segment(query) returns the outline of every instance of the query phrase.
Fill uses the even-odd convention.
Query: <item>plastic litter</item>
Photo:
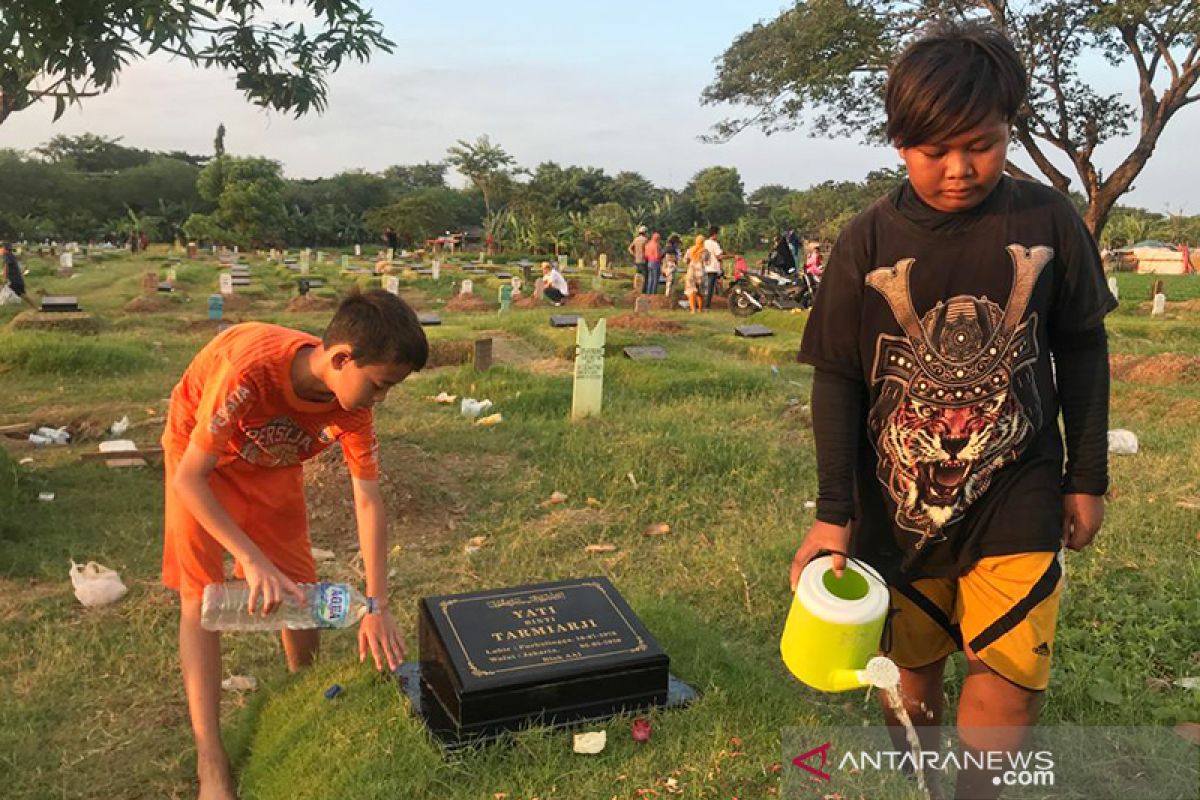
[[[643,743],[649,740],[652,734],[652,727],[649,720],[642,718],[637,718],[632,721],[631,728],[631,735],[634,741]]]
[[[122,418],[114,422],[110,427],[110,434],[113,436],[121,436],[127,432],[130,426],[130,420],[126,414]]]
[[[111,604],[125,595],[128,591],[117,572],[92,561],[82,566],[72,560],[69,574],[77,598],[85,607],[96,607]]]
[[[493,406],[492,401],[486,399],[482,400],[478,400],[464,397],[461,402],[460,409],[462,415],[471,418],[476,418]]]
[[[1123,429],[1115,429],[1108,431],[1108,449],[1110,453],[1118,455],[1132,455],[1138,453],[1138,438],[1133,432]]]
[[[42,491],[44,492],[39,492],[38,499],[41,502],[54,502],[56,495],[54,492]]]
[[[34,433],[29,435],[29,440],[35,444],[40,445],[50,443],[58,445],[65,445],[69,443],[71,437],[66,427],[56,429],[45,427],[39,427]]]
[[[234,675],[229,678],[223,680],[221,686],[223,690],[240,692],[245,691],[256,691],[258,687],[257,679],[253,676],[239,675]]]
[[[503,422],[503,417],[499,412],[479,419],[476,422],[477,425],[488,426],[493,426]]]
[[[311,554],[315,561],[326,561],[335,559],[335,554],[331,551],[316,547],[311,547]]]
[[[449,394],[443,391],[431,398],[435,403],[444,404],[453,404],[457,399],[457,395]]]
[[[324,696],[326,700],[332,700],[342,693],[343,687],[339,684],[336,683],[325,689]]]
[[[607,736],[605,731],[587,732],[574,735],[573,747],[574,753],[593,755],[598,754],[603,751],[606,745]]]

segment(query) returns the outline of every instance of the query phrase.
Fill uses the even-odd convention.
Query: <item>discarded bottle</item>
[[[244,582],[211,583],[204,589],[201,614],[202,627],[211,631],[257,631],[286,629],[345,628],[357,622],[366,612],[367,606],[365,598],[349,584],[324,582],[298,585],[307,597],[307,604],[301,607],[288,595],[274,613],[263,616],[258,605],[254,614],[248,612],[249,586]]]

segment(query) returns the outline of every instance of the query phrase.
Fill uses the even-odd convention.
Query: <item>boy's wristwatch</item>
[[[387,605],[386,601],[381,601],[374,597],[366,597],[366,606],[368,614],[376,614],[387,609]]]

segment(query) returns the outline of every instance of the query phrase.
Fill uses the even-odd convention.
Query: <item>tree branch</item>
[[[1150,33],[1155,42],[1156,50],[1168,67],[1171,73],[1173,83],[1179,81],[1180,70],[1173,56],[1170,51],[1168,44],[1160,32],[1151,23],[1148,18],[1143,18],[1141,22]]]
[[[1032,134],[1020,121],[1015,127],[1017,138],[1040,171],[1048,178],[1054,186],[1064,193],[1068,191],[1070,184],[1070,178],[1057,169],[1037,144]]]
[[[1042,182],[1034,175],[1024,170],[1010,159],[1006,160],[1005,171],[1017,178],[1024,180],[1035,182]]]

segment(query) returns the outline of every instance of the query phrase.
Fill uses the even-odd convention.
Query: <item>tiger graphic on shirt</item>
[[[918,550],[945,539],[944,529],[960,519],[970,505],[987,490],[995,473],[1018,458],[1042,424],[1041,404],[1032,370],[1038,356],[1037,313],[1025,317],[1036,280],[1055,254],[1050,247],[1011,244],[1006,248],[1011,258],[1014,278],[1007,302],[1003,307],[984,296],[957,295],[938,303],[919,317],[913,303],[909,283],[916,259],[903,259],[893,266],[872,270],[865,283],[885,298],[904,336],[881,335],[877,338],[871,381],[880,390],[867,418],[878,461],[877,474],[896,506],[895,525],[917,536],[912,545]]]

